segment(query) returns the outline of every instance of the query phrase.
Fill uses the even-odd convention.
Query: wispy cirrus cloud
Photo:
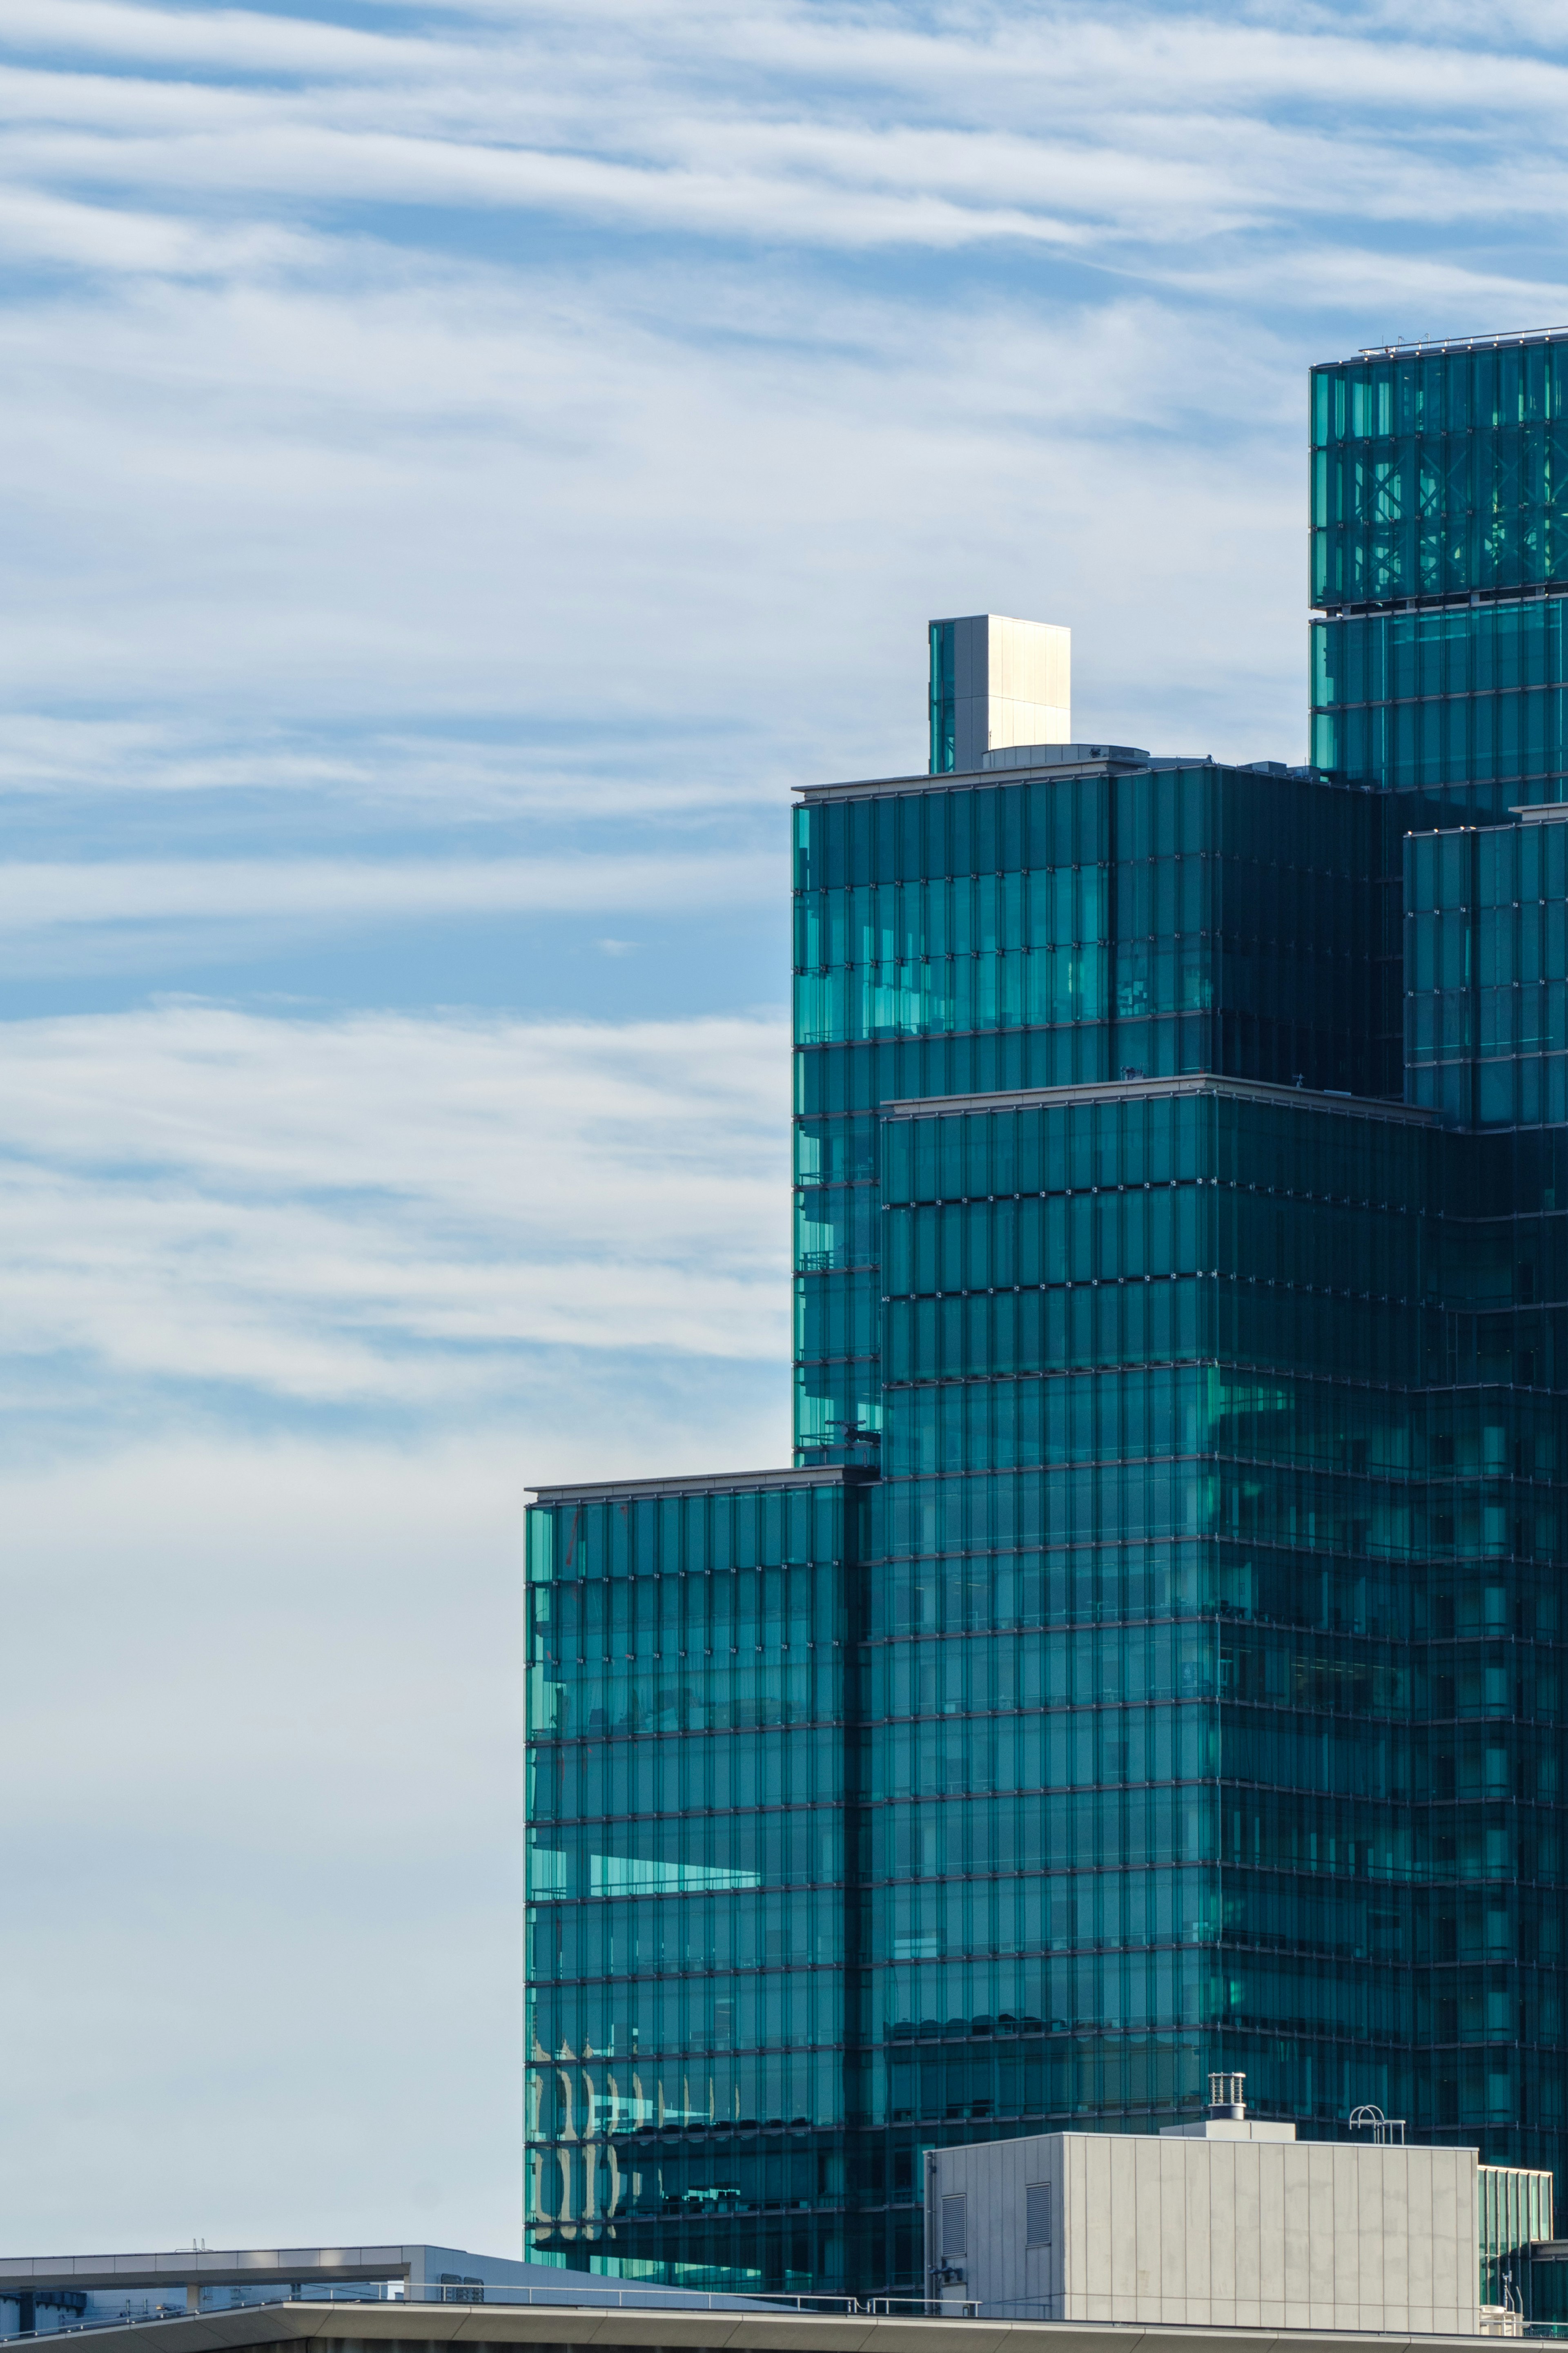
[[[441,19],[447,36],[352,34],[241,11],[187,16],[133,8],[58,12],[62,40],[79,56],[98,46],[144,64],[229,69],[224,85],[17,69],[11,95],[14,160],[23,167],[233,191],[511,206],[637,213],[652,228],[681,222],[724,237],[785,225],[796,239],[950,241],[966,206],[973,236],[1141,237],[1152,247],[1288,212],[1293,219],[1418,202],[1424,185],[1457,206],[1459,184],[1524,216],[1560,167],[1564,67],[1513,49],[1458,11],[1415,25],[1326,10],[1271,21],[1267,12],[1143,9],[955,12],[933,24],[898,9],[843,13],[778,5],[743,16],[694,10],[535,9],[521,26],[455,7]],[[1509,195],[1509,125],[1538,118],[1544,133]],[[20,11],[9,36],[24,58],[52,26]],[[1337,174],[1303,180],[1293,166],[1333,150]],[[1465,121],[1468,170],[1453,172],[1454,115]]]
[[[137,924],[359,923],[447,916],[649,907],[678,911],[763,902],[788,885],[784,858],[577,858],[364,860],[264,859],[143,862],[123,858],[50,863],[0,861],[0,934],[13,953],[34,935]]]
[[[888,764],[895,727],[918,759],[919,686],[891,670],[890,649],[954,601],[1041,605],[1079,628],[1079,681],[1118,732],[1155,733],[1138,699],[1165,703],[1183,740],[1297,718],[1296,567],[1259,534],[1245,587],[1236,580],[1229,508],[1300,497],[1295,432],[1302,358],[1344,339],[1556,313],[1568,300],[1568,266],[1542,226],[1564,216],[1563,64],[1530,45],[1551,23],[1529,10],[1502,37],[1475,11],[1153,7],[677,7],[453,5],[358,26],[271,11],[72,4],[7,12],[0,232],[52,282],[0,315],[5,438],[28,590],[3,664],[17,701],[45,710],[85,676],[122,703],[283,710],[298,731],[476,712],[515,733],[525,712],[588,743],[651,722],[642,788],[681,790],[706,724],[732,734],[748,774]],[[1218,628],[1200,649],[1164,586],[1196,565]],[[1154,489],[1127,465],[1131,420],[1183,441]]]
[[[778,1024],[744,1018],[624,1028],[366,1016],[328,1022],[178,1005],[141,1014],[0,1025],[0,1202],[10,1243],[0,1280],[0,1385],[58,1413],[83,1384],[104,1405],[118,1384],[150,1385],[240,1412],[289,1407],[384,1408],[439,1421],[528,1393],[527,1352],[644,1352],[777,1365],[788,1352],[785,1039]]]
[[[22,710],[0,713],[0,794],[116,800],[148,795],[343,805],[385,820],[500,823],[524,816],[546,823],[566,810],[580,818],[681,821],[721,807],[733,822],[750,801],[764,805],[777,852],[777,776],[736,771],[732,754],[713,744],[669,774],[647,758],[649,726],[627,721],[617,746],[612,728],[603,723],[587,744],[561,729],[552,744],[523,751],[504,733],[489,739],[458,721],[446,727],[398,733],[370,725],[342,725],[331,734],[256,721],[232,733],[215,713],[92,716]],[[721,887],[745,889],[748,864],[761,881],[764,860],[737,860],[732,849],[721,856]],[[538,904],[544,893],[510,895],[504,879],[495,889],[496,904]],[[631,874],[624,851],[605,871]],[[688,860],[693,884],[702,869]],[[681,897],[679,871],[668,878]]]

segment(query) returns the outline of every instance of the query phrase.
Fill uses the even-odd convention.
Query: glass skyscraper
[[[1423,2138],[1475,2143],[1491,2163],[1560,2167],[1564,2154],[1563,1571],[1568,1553],[1568,887],[1561,621],[1568,582],[1568,342],[1544,338],[1362,356],[1312,374],[1312,766],[1165,761],[1126,747],[1011,743],[958,771],[934,723],[931,776],[806,789],[795,818],[795,1467],[752,1475],[542,1490],[530,1521],[529,2252],[575,2265],[736,2287],[919,2288],[921,2152],[935,2143],[1083,2124],[1140,2131],[1196,2114],[1210,2069],[1245,2069],[1249,2104],[1324,2136],[1372,2101]],[[948,691],[943,623],[932,632],[932,712]]]

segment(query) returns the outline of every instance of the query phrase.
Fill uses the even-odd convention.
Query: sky
[[[1305,757],[1305,369],[1369,343],[1568,321],[1568,0],[1360,0],[1354,5],[858,5],[837,0],[299,0],[272,7],[10,0],[0,12],[0,1572],[9,1642],[0,1981],[10,2094],[0,2114],[0,2253],[427,2238],[500,2254],[520,2250],[521,1503],[531,1482],[788,1460],[787,805],[797,783],[923,767],[926,619],[988,608],[1071,626],[1077,735],[1244,759]]]

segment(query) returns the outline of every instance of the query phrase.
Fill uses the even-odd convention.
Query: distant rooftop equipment
[[[1392,2119],[1385,2116],[1379,2106],[1366,2103],[1352,2109],[1349,2118],[1349,2128],[1352,2131],[1368,2130],[1374,2145],[1392,2146],[1404,2146],[1405,2141],[1405,2119]]]
[[[1239,2074],[1211,2075],[1207,2116],[1151,2135],[1064,2131],[930,2151],[925,2187],[927,2295],[945,2313],[993,2322],[1047,2322],[1468,2337],[1520,2331],[1516,2277],[1533,2242],[1551,2236],[1551,2174],[1518,2177],[1479,2167],[1476,2149],[1376,2141],[1297,2142],[1293,2122],[1247,2117]]]
[[[1244,2091],[1246,2077],[1244,2073],[1211,2073],[1208,2077],[1208,2115],[1211,2119],[1243,2122],[1246,2116]]]
[[[980,770],[987,754],[1019,746],[1066,744],[1070,737],[1070,630],[1064,627],[988,614],[931,621],[930,626],[930,772],[934,775]]]
[[[1152,756],[1146,749],[1107,744],[1066,743],[1032,743],[1009,745],[984,752],[979,765],[982,770],[1030,769],[1058,765],[1083,765],[1104,761],[1132,766],[1148,765]]]
[[[1479,351],[1546,342],[1568,333],[1568,328],[1558,326],[1533,330],[1510,331],[1473,336],[1431,337],[1399,339],[1378,346],[1359,347],[1357,357],[1367,360],[1405,358],[1424,353]]]
[[[273,2346],[313,2332],[319,2322],[297,2327],[275,2308],[353,2304],[356,2316],[333,2324],[366,2335],[365,2306],[378,2307],[372,2337],[378,2342],[401,2335],[422,2347],[441,2337],[442,2322],[429,2306],[603,2306],[623,2311],[773,2309],[739,2295],[626,2282],[539,2263],[430,2245],[390,2242],[366,2245],[215,2250],[201,2248],[43,2258],[0,2257],[0,2340],[133,2325],[196,2322],[202,2348]],[[418,2317],[400,2329],[392,2316],[406,2306],[419,2307]],[[273,2310],[247,2323],[246,2311],[262,2306]],[[226,2332],[216,2339],[210,2332],[216,2321]]]

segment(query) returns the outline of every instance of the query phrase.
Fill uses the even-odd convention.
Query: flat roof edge
[[[1568,327],[1555,326],[1534,329],[1430,338],[1401,339],[1373,346],[1359,347],[1352,356],[1310,364],[1313,372],[1352,367],[1363,362],[1507,348],[1549,343],[1568,334]]]
[[[830,1484],[871,1474],[860,1466],[830,1466],[729,1473],[718,1473],[626,1480],[594,1480],[532,1487],[528,1491],[536,1502],[543,1504],[605,1498],[626,1499],[668,1493],[728,1493],[747,1490],[770,1490],[810,1484]]]
[[[879,1108],[879,1117],[905,1119],[923,1115],[952,1114],[1013,1106],[1034,1107],[1093,1101],[1138,1100],[1167,1095],[1213,1093],[1280,1105],[1429,1126],[1436,1117],[1430,1110],[1393,1101],[1234,1078],[1214,1073],[1193,1073],[1177,1076],[1083,1082],[1055,1087],[1011,1089],[990,1092],[886,1101]]]
[[[16,2289],[79,2286],[110,2288],[173,2284],[241,2285],[291,2279],[375,2280],[410,2272],[416,2257],[427,2251],[426,2242],[345,2246],[282,2247],[272,2249],[154,2250],[58,2257],[0,2257],[0,2294]],[[442,2248],[436,2252],[463,2255],[466,2260],[489,2261],[468,2251]]]
[[[833,780],[791,787],[805,798],[846,797],[866,793],[937,791],[975,785],[1002,785],[1030,781],[1133,773],[1152,764],[1148,759],[1124,763],[1110,758],[1076,763],[1043,764],[1037,767],[991,768],[945,772],[933,776],[927,773],[846,780]],[[1200,759],[1192,765],[1205,765]]]
[[[1218,760],[1211,754],[1142,754],[1135,758],[1112,755],[1077,762],[1026,764],[945,772],[935,776],[923,773],[793,786],[801,806],[887,793],[910,794],[990,786],[1093,778],[1116,778],[1152,772],[1198,769],[1253,777],[1264,783],[1310,782],[1324,789],[1364,795],[1372,788],[1342,781],[1304,763]]]
[[[361,2343],[536,2344],[691,2348],[772,2348],[772,2352],[874,2353],[879,2338],[897,2349],[922,2344],[933,2353],[1000,2353],[1004,2347],[1050,2348],[1089,2344],[1139,2353],[1167,2346],[1208,2353],[1225,2346],[1279,2353],[1496,2353],[1497,2338],[1481,2335],[1141,2322],[1045,2321],[929,2315],[795,2311],[738,2297],[726,2305],[623,2308],[603,2303],[544,2307],[287,2305],[115,2327],[91,2332],[105,2353],[237,2353],[243,2347],[341,2338],[352,2328]]]

